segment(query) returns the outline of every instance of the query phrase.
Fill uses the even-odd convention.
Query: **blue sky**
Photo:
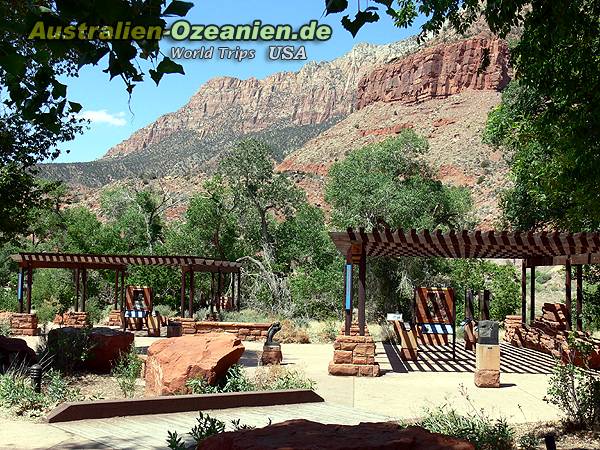
[[[158,87],[149,77],[135,88],[130,103],[121,79],[116,78],[109,82],[108,75],[102,72],[106,65],[104,59],[97,67],[87,67],[81,71],[79,78],[68,79],[69,99],[80,102],[84,108],[82,113],[92,120],[90,128],[64,147],[72,151],[68,154],[64,153],[55,161],[60,162],[89,161],[99,158],[111,147],[129,137],[134,131],[147,125],[166,113],[174,111],[183,106],[205,81],[218,76],[232,76],[244,79],[251,77],[262,78],[276,72],[297,70],[308,61],[269,61],[266,56],[268,44],[252,42],[237,43],[229,42],[226,46],[256,49],[256,59],[239,62],[218,59],[178,61],[184,65],[185,75],[176,74],[165,76]],[[283,2],[279,0],[192,0],[195,5],[185,18],[194,24],[246,24],[260,18],[264,23],[279,24],[290,24],[296,27],[315,19],[332,26],[334,36],[327,42],[304,42],[308,60],[322,61],[331,60],[344,54],[359,42],[382,44],[403,39],[418,32],[421,20],[410,30],[395,28],[389,18],[383,14],[379,24],[365,26],[354,39],[340,24],[341,14],[323,16],[324,0],[297,0]],[[164,38],[161,44],[162,52],[168,54],[172,46],[198,47],[202,45],[220,46],[218,42],[208,43],[175,42]],[[351,11],[355,12],[356,2],[350,1]]]

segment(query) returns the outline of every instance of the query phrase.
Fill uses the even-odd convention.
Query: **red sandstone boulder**
[[[0,373],[3,373],[12,366],[17,366],[21,364],[29,365],[35,362],[37,360],[35,351],[28,346],[25,340],[18,338],[11,338],[3,336],[0,336]]]
[[[197,335],[188,335],[162,340],[154,343],[149,347],[145,370],[146,390],[146,395],[167,395],[190,392],[185,384],[188,379],[200,377],[204,377],[209,384],[214,384],[223,377],[229,368],[238,362],[245,349],[240,340],[235,335],[227,333],[206,333]]]
[[[197,448],[204,450],[271,450],[279,449],[294,450],[367,450],[371,449],[392,450],[475,450],[474,445],[468,442],[429,432],[421,427],[411,427],[404,429],[393,423],[362,423],[355,426],[318,423],[302,419],[288,421],[258,429],[243,430],[218,434],[203,440]]]
[[[88,354],[84,362],[78,363],[73,362],[74,368],[81,368],[100,373],[109,373],[121,354],[129,350],[134,341],[134,334],[105,327],[90,328],[72,327],[62,327],[49,330],[47,342],[50,352],[56,354],[55,358],[59,358],[66,351],[72,352],[76,349],[88,349]]]
[[[134,337],[133,333],[121,331],[106,327],[100,327],[91,329],[90,336],[92,347],[89,357],[85,362],[85,367],[90,370],[95,372],[104,373],[110,372],[122,353],[127,353],[130,349],[134,342]]]

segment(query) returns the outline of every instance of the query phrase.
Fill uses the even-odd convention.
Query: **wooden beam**
[[[490,320],[490,292],[488,289],[484,289],[483,294],[481,298],[481,302],[480,311],[481,320]]]
[[[27,270],[27,313],[31,315],[31,301],[32,287],[33,269],[30,265]]]
[[[577,265],[576,268],[576,330],[580,332],[583,331],[582,320],[582,304],[583,300],[582,269],[582,265]]]
[[[116,310],[118,309],[119,288],[119,270],[115,270],[115,279],[114,298],[114,302],[113,309]]]
[[[237,288],[236,306],[238,313],[240,310],[240,300],[241,276],[241,272],[237,272],[237,274],[234,274],[237,279]]]
[[[536,275],[535,266],[530,267],[530,325],[535,321],[535,312],[536,308],[535,299],[535,283]]]
[[[76,288],[75,303],[74,305],[75,311],[79,311],[80,288],[80,269],[78,268],[76,269],[75,270],[75,282]]]
[[[527,291],[526,274],[526,263],[523,259],[521,270],[521,308],[522,324],[525,325],[526,323],[526,307],[527,309],[526,300]]]
[[[217,278],[217,302],[216,304],[217,308],[217,312],[220,313],[221,309],[221,305],[222,285],[222,273],[218,271]]]
[[[362,336],[365,336],[366,320],[365,312],[366,308],[366,252],[364,246],[361,255],[359,265],[359,293],[358,314],[359,334]]]
[[[210,312],[212,316],[214,309],[215,291],[214,287],[215,281],[215,274],[211,272],[211,276],[210,295]]]
[[[182,318],[185,317],[185,304],[186,282],[186,273],[184,269],[182,267],[181,274],[181,279],[180,300],[180,315]]]
[[[122,311],[124,311],[125,307],[125,292],[126,288],[125,283],[125,276],[126,274],[124,269],[122,269],[120,273],[121,278],[120,289],[120,306]]]
[[[88,289],[88,284],[87,269],[83,268],[85,269],[82,269],[82,296],[81,311],[85,313],[85,308],[86,304]]]
[[[194,294],[195,296],[194,281],[194,271],[190,269],[190,277],[189,298],[189,317],[192,318],[193,316]]]
[[[571,316],[572,300],[571,286],[572,282],[571,277],[571,262],[569,257],[566,262],[565,269],[566,273],[565,274],[565,297],[566,315],[567,329],[569,332],[572,328],[572,320]]]

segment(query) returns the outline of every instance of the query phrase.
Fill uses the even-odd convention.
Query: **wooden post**
[[[79,311],[80,288],[80,271],[77,267],[77,269],[75,269],[76,288],[75,303],[74,308],[75,306],[75,311]]]
[[[481,320],[490,320],[489,303],[490,305],[490,292],[488,289],[484,289],[482,299],[481,297],[481,301],[480,312]]]
[[[190,277],[189,298],[189,317],[192,318],[193,316],[193,308],[195,291],[194,288],[194,272],[192,267],[190,267]]]
[[[215,292],[214,286],[215,282],[215,276],[214,272],[211,272],[211,277],[210,296],[210,310],[211,316],[214,312],[214,308]]]
[[[532,265],[530,271],[530,325],[535,321],[535,312],[536,308],[535,301],[535,281],[536,275],[535,266]]]
[[[526,307],[527,309],[526,300],[527,291],[526,278],[526,261],[524,260],[522,261],[521,276],[521,289],[522,317],[522,324],[525,325],[526,323]]]
[[[571,288],[571,261],[569,256],[566,261],[565,270],[566,270],[565,285],[565,297],[566,315],[567,329],[569,332],[572,328],[571,311],[572,304],[571,299],[572,301]]]
[[[468,319],[474,320],[473,294],[473,290],[471,289],[467,289],[465,295],[465,318]]]
[[[18,300],[19,304],[19,313],[23,313],[23,295],[24,275],[24,271],[23,267],[20,267],[19,272],[18,278],[17,295]]]
[[[345,335],[350,335],[350,332],[352,320],[353,286],[352,287],[353,279],[353,266],[350,253],[344,266],[344,290],[345,326],[344,331]]]
[[[185,304],[186,282],[186,273],[184,267],[182,267],[181,270],[181,280],[180,301],[180,315],[183,319],[185,316]]]
[[[125,282],[125,278],[126,272],[125,274],[125,269],[122,269],[121,272],[120,294],[120,301],[121,309],[123,312],[126,306],[125,303],[126,289]]]
[[[365,315],[366,305],[366,252],[364,246],[363,247],[361,253],[359,264],[359,295],[358,312],[358,316],[359,332],[360,336],[365,336],[366,319]]]
[[[240,293],[241,285],[241,272],[237,272],[237,277],[236,275],[237,281],[237,291],[236,306],[238,313],[240,310],[240,305],[241,291]]]
[[[118,303],[119,293],[119,269],[115,269],[115,283],[114,300],[114,304],[113,309],[115,310],[119,309],[117,307]]]
[[[220,314],[221,309],[221,305],[222,285],[222,274],[219,270],[217,278],[217,300],[216,304],[217,312],[219,312]]]
[[[87,269],[83,267],[82,272],[82,296],[81,311],[85,313],[85,308],[87,296],[87,287],[88,289],[87,282]]]
[[[28,266],[27,271],[27,313],[31,315],[31,298],[33,270],[31,266]]]
[[[582,305],[583,297],[582,274],[582,265],[577,265],[576,268],[576,326],[576,330],[579,332],[583,331],[582,320]]]

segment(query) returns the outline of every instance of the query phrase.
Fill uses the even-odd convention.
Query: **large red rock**
[[[134,334],[113,329],[106,327],[88,328],[74,327],[63,327],[50,330],[48,334],[48,347],[51,352],[56,352],[60,353],[65,346],[72,348],[85,347],[89,348],[87,358],[79,364],[75,364],[74,367],[88,370],[99,373],[109,373],[122,353],[128,352],[134,341]]]
[[[403,430],[396,424],[390,422],[384,423],[362,423],[356,426],[327,424],[323,424],[302,419],[288,421],[258,429],[244,430],[224,433],[212,436],[204,440],[199,444],[198,448],[204,450],[273,450],[277,449],[296,450],[368,450],[373,449],[390,450],[475,450],[474,445],[469,442],[429,432],[421,427],[410,427]]]
[[[445,43],[412,54],[404,58],[382,66],[362,78],[358,84],[357,101],[357,110],[375,102],[398,102],[412,104],[435,98],[444,98],[468,89],[481,90],[502,90],[509,82],[508,66],[509,50],[506,42],[498,38],[477,37],[450,44]],[[482,71],[482,61],[488,57],[489,64]]]
[[[122,353],[127,353],[130,349],[134,342],[134,334],[106,327],[100,327],[91,329],[90,338],[92,342],[92,347],[89,358],[85,362],[85,367],[92,371],[102,373],[106,373],[110,372]]]
[[[204,377],[209,384],[214,384],[223,377],[229,368],[238,362],[245,349],[240,340],[235,335],[227,333],[207,333],[195,335],[189,335],[161,340],[152,344],[148,350],[145,375],[147,395],[167,395],[190,392],[185,384],[188,379],[200,377]]]
[[[21,364],[29,365],[36,361],[36,352],[28,346],[25,340],[18,338],[11,338],[3,336],[0,336],[0,373],[3,373],[12,366],[17,366]]]

